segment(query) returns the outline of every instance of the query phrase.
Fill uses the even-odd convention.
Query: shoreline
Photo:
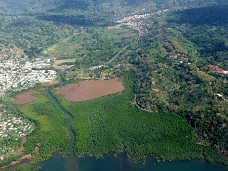
[[[202,158],[201,160],[197,159],[193,159],[191,160],[186,159],[180,160],[182,159],[164,160],[160,160],[155,157],[154,157],[147,155],[146,158],[146,163],[135,163],[127,157],[127,155],[126,151],[124,151],[122,152],[117,154],[107,153],[109,154],[104,154],[103,157],[89,156],[81,156],[83,155],[76,156],[77,160],[84,159],[93,159],[93,158],[97,160],[105,160],[110,157],[117,158],[123,155],[126,155],[126,157],[129,161],[131,163],[139,166],[141,165],[143,166],[148,164],[152,161],[158,164],[174,162],[195,162],[211,164],[223,167],[228,170],[228,166],[225,165],[220,163],[212,162]],[[30,162],[32,158],[32,154],[28,154],[23,156],[19,159],[20,160],[14,161],[8,165],[0,168],[0,170],[15,169],[19,166]],[[56,151],[52,153],[52,154],[48,159],[37,163],[30,166],[38,166],[45,162],[46,162],[56,155],[61,157],[63,159],[65,158],[58,153],[58,151]]]
[[[5,170],[3,169],[17,169],[15,168],[23,164],[28,163],[29,163],[32,157],[32,155],[30,154],[28,154],[23,156],[19,159],[20,160],[14,161],[8,165],[1,168],[1,169]]]

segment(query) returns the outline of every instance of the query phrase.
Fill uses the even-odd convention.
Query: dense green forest
[[[97,99],[84,102],[70,102],[66,100],[62,96],[55,94],[58,100],[61,104],[75,119],[72,124],[73,132],[74,130],[76,136],[75,153],[79,156],[92,156],[101,157],[105,154],[111,153],[116,154],[126,151],[128,156],[135,162],[145,162],[146,155],[156,157],[160,160],[169,160],[180,159],[185,160],[198,159],[202,159],[202,147],[196,144],[198,137],[184,119],[173,113],[153,114],[132,107],[130,102],[133,101],[134,96],[132,92],[132,75],[128,74],[124,74],[125,90],[121,93],[115,95],[111,95]]]
[[[24,154],[31,154],[34,156],[31,161],[32,165],[42,161],[47,160],[54,152],[58,152],[65,157],[68,153],[70,141],[70,137],[66,127],[68,120],[68,118],[64,115],[58,109],[52,101],[50,101],[48,96],[43,92],[34,94],[39,100],[26,104],[16,105],[17,109],[22,113],[31,119],[35,123],[36,129],[30,134],[26,136],[28,142],[23,146],[25,147]]]
[[[228,121],[227,100],[227,75],[221,72],[227,70],[227,35],[227,6],[222,7],[214,7],[184,10],[173,12],[165,16],[166,22],[157,27],[151,28],[150,34],[142,37],[139,44],[141,44],[138,55],[134,55],[135,59],[130,62],[135,66],[132,70],[135,75],[135,83],[134,92],[137,98],[137,103],[140,107],[157,113],[166,112],[174,112],[185,118],[202,139],[202,141],[219,150],[222,154],[227,155],[228,133],[227,125]],[[213,17],[220,19],[214,19],[211,14],[217,14]],[[153,36],[159,33],[160,36]],[[215,70],[214,67],[219,69]]]
[[[75,119],[72,124],[72,128],[76,135],[75,152],[78,156],[92,156],[101,157],[105,154],[109,154],[110,152],[115,155],[124,151],[126,151],[128,156],[135,162],[145,162],[146,156],[149,155],[154,157],[158,160],[172,160],[177,159],[181,160],[204,159],[208,161],[222,163],[227,165],[227,160],[221,157],[218,151],[207,145],[205,147],[201,136],[198,136],[183,117],[173,113],[167,113],[163,112],[158,114],[148,112],[135,108],[133,108],[131,102],[133,101],[134,95],[132,92],[133,86],[133,74],[128,74],[124,73],[124,82],[125,90],[121,93],[104,97],[97,99],[84,102],[69,102],[62,96],[54,93],[54,95],[61,104]]]

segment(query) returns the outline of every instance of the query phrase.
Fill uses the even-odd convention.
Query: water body
[[[147,161],[145,166],[135,164],[130,161],[125,153],[120,154],[116,157],[112,156],[105,156],[104,159],[97,159],[93,157],[89,157],[77,158],[74,154],[74,148],[75,136],[71,128],[71,124],[73,120],[73,117],[63,109],[56,99],[52,96],[48,90],[46,90],[46,93],[49,97],[56,105],[60,111],[62,111],[68,118],[69,116],[69,121],[67,127],[69,133],[71,138],[69,152],[70,150],[70,154],[67,158],[63,158],[57,154],[55,154],[48,160],[40,164],[42,171],[228,171],[228,169],[221,165],[216,164],[212,164],[204,161],[177,161],[157,163],[156,161],[148,157]],[[63,85],[63,79],[61,77],[60,82],[60,85]],[[64,77],[65,73],[62,73],[61,76]]]
[[[196,161],[174,161],[170,162],[158,163],[154,160],[152,158],[148,158],[147,160],[147,164],[145,166],[137,165],[133,164],[127,157],[124,153],[116,157],[110,156],[108,156],[103,159],[98,159],[86,157],[77,159],[72,161],[67,158],[65,159],[58,155],[54,155],[47,161],[41,164],[42,170],[43,171],[53,171],[51,170],[58,171],[227,171],[228,169],[220,165],[214,164],[210,164],[206,162]]]

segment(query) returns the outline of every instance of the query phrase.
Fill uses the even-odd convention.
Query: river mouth
[[[150,171],[148,170],[155,171],[227,171],[228,169],[221,165],[215,164],[211,164],[204,161],[181,161],[163,162],[159,163],[152,158],[148,157],[147,160],[146,165],[142,166],[143,165],[137,165],[131,162],[125,153],[121,153],[117,157],[111,156],[105,156],[104,159],[97,159],[93,157],[84,157],[75,159],[71,158],[63,158],[59,155],[55,154],[47,161],[40,164],[42,171],[49,171],[53,170],[58,171]]]
[[[160,171],[206,171],[228,171],[228,169],[221,165],[215,164],[211,164],[205,161],[181,161],[163,162],[159,163],[152,158],[148,157],[145,165],[139,165],[135,164],[127,157],[126,153],[122,153],[115,157],[112,155],[108,155],[101,159],[97,159],[94,157],[87,157],[77,158],[74,153],[74,144],[76,139],[74,133],[72,132],[71,125],[73,118],[69,113],[67,113],[50,93],[47,89],[46,93],[49,97],[63,113],[69,117],[69,121],[67,127],[69,133],[71,138],[69,150],[70,154],[67,158],[63,158],[59,155],[55,153],[53,155],[48,161],[43,162],[39,165],[42,171],[53,171],[51,170],[58,171],[143,171],[147,170]]]
[[[228,171],[228,168],[218,164],[212,164],[205,161],[180,161],[164,162],[158,163],[155,159],[148,157],[145,165],[135,164],[128,158],[125,152],[120,154],[116,158],[112,155],[108,155],[101,159],[97,159],[94,157],[85,157],[77,158],[74,153],[74,148],[76,139],[71,127],[71,124],[74,118],[70,114],[65,111],[59,103],[51,94],[47,88],[46,93],[50,99],[55,103],[59,110],[63,112],[69,119],[67,127],[69,133],[71,138],[69,150],[70,154],[67,158],[63,158],[55,152],[50,159],[44,162],[40,163],[41,170],[44,171],[103,171],[144,171],[148,170],[157,171],[212,171]],[[62,77],[65,75],[62,72],[60,81],[60,85],[63,85]]]

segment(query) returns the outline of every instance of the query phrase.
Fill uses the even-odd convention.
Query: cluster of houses
[[[10,152],[14,151],[15,141],[17,141],[19,138],[24,136],[31,132],[34,128],[33,125],[21,117],[11,114],[6,110],[1,107],[0,114],[0,140],[1,144],[0,149],[0,160],[4,160],[5,156],[8,152]]]
[[[15,59],[9,59],[5,60],[5,59],[0,60],[0,97],[3,97],[5,92],[9,90],[14,91],[19,91],[23,89],[26,89],[33,86],[38,83],[49,82],[53,82],[56,77],[57,73],[54,70],[50,70],[44,69],[51,66],[51,60],[49,59],[42,59],[40,58],[32,60],[28,60],[24,59],[24,60],[13,58]]]
[[[146,26],[151,25],[149,24],[153,24],[153,22],[148,22],[148,20],[147,19],[156,14],[159,14],[163,12],[167,12],[169,10],[167,9],[163,10],[160,10],[156,12],[149,14],[145,14],[137,15],[137,14],[123,18],[123,19],[116,21],[116,23],[118,23],[117,27],[123,26],[127,26],[134,29],[135,30],[137,30],[140,34],[144,34],[143,33],[148,31]]]
[[[90,71],[92,71],[96,69],[98,69],[104,67],[104,65],[97,65],[99,66],[94,66],[89,68]]]
[[[30,60],[28,58],[23,52],[23,51],[16,47],[5,47],[3,44],[0,48],[0,99],[4,97],[6,91],[19,91],[23,89],[26,89],[33,86],[38,83],[42,82],[51,81],[56,77],[57,73],[53,70],[44,69],[51,66],[51,59],[41,59],[41,58]],[[18,140],[33,131],[34,127],[29,121],[21,117],[14,114],[3,106],[4,105],[0,104],[0,161],[5,159],[9,153],[11,153],[18,148]]]
[[[145,27],[144,29],[145,21],[144,19],[146,19],[150,17],[152,15],[150,14],[144,14],[142,15],[135,15],[126,17],[120,20],[119,20],[115,22],[119,24],[116,26],[127,26],[134,29],[135,30],[139,31],[139,33],[143,34],[141,33],[145,32]]]

